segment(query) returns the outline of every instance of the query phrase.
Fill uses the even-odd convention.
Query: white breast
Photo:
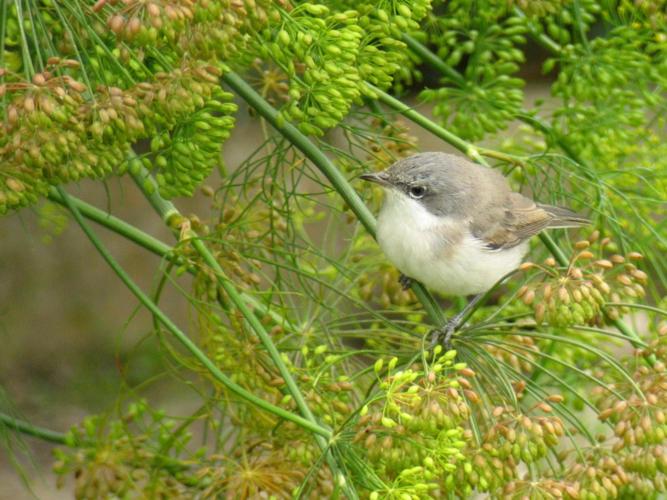
[[[519,266],[528,248],[527,242],[510,249],[495,251],[488,249],[468,231],[466,222],[433,215],[418,202],[395,190],[386,190],[386,198],[378,218],[377,241],[387,257],[402,273],[423,283],[428,287],[442,293],[456,295],[467,295],[480,293],[488,290],[502,277]],[[463,236],[448,241],[447,234],[457,234],[461,224],[466,224]]]

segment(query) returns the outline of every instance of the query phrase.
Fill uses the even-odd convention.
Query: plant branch
[[[343,472],[337,463],[330,446],[331,431],[327,430],[325,435],[321,431],[325,429],[320,426],[307,404],[295,380],[270,336],[255,314],[248,306],[242,295],[235,287],[233,283],[226,275],[216,258],[196,232],[187,225],[181,228],[181,238],[188,241],[202,258],[207,265],[214,271],[218,284],[225,292],[230,300],[241,313],[261,342],[285,382],[287,389],[304,419],[312,425],[309,429],[313,432],[318,445],[324,454],[335,478],[342,477]],[[173,228],[172,221],[174,217],[183,218],[178,209],[169,201],[160,196],[157,183],[148,170],[143,168],[138,174],[131,174],[136,184],[167,226]],[[346,481],[348,493],[357,497],[350,482]]]
[[[49,442],[62,445],[68,444],[66,434],[37,426],[25,421],[0,412],[0,424],[5,426],[8,428],[21,433],[27,435]]]
[[[542,47],[548,51],[558,55],[561,52],[562,48],[558,43],[538,29],[533,22],[529,20],[523,11],[519,8],[515,6],[514,11],[517,16],[527,20],[526,25],[533,39]]]
[[[133,294],[164,326],[211,374],[217,380],[239,397],[279,417],[292,422],[318,435],[327,439],[331,437],[331,431],[311,421],[287,411],[254,395],[227,377],[197,346],[187,335],[176,326],[130,277],[114,258],[99,239],[95,233],[88,225],[75,205],[71,203],[69,197],[62,188],[58,187],[57,190],[76,221],[100,254],[115,273]]]
[[[175,251],[175,247],[169,245],[119,218],[112,215],[72,195],[68,195],[70,201],[84,217],[97,223],[135,243],[154,254],[176,264],[182,264],[182,260]],[[262,315],[268,315],[275,323],[284,327],[293,333],[299,330],[289,320],[254,297],[250,295],[240,292],[245,302]],[[50,200],[67,208],[65,201],[55,188],[51,188],[48,194]],[[197,270],[188,265],[187,272],[194,275]]]

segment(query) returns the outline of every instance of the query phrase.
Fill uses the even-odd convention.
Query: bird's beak
[[[389,186],[391,185],[385,172],[375,172],[373,173],[365,173],[360,176],[361,179],[379,184],[383,186]]]

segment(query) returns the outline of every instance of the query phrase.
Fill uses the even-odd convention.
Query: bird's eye
[[[414,199],[419,199],[423,197],[426,191],[425,187],[421,186],[411,186],[409,190],[409,195]]]

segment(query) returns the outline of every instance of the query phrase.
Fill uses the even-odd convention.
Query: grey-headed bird
[[[385,200],[378,216],[377,240],[386,256],[402,273],[401,282],[405,288],[414,279],[439,292],[451,295],[476,295],[463,310],[434,332],[433,344],[442,333],[446,346],[463,317],[496,282],[519,266],[528,250],[528,239],[545,229],[577,227],[589,223],[588,219],[568,209],[534,202],[529,198],[510,189],[507,179],[495,170],[471,162],[459,156],[438,152],[428,152],[414,155],[396,162],[383,172],[362,174],[362,179],[380,184],[385,189]]]

